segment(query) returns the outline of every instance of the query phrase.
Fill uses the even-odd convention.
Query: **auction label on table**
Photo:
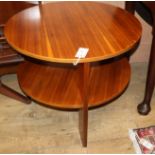
[[[80,47],[77,52],[75,56],[75,57],[79,59],[75,60],[77,61],[73,63],[73,65],[77,65],[79,62],[81,58],[85,58],[89,50],[89,48],[84,48]]]

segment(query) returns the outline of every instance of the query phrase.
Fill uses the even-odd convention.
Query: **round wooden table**
[[[23,55],[27,56],[26,61],[20,65],[18,72],[18,78],[21,88],[27,96],[31,97],[34,100],[46,105],[62,109],[80,109],[80,130],[83,146],[87,146],[88,108],[98,106],[107,103],[121,94],[128,84],[130,77],[130,66],[127,59],[122,55],[132,49],[140,39],[142,30],[141,25],[135,17],[127,12],[119,8],[101,3],[93,2],[57,2],[37,6],[23,11],[12,17],[7,23],[5,29],[5,35],[10,45]],[[77,61],[76,54],[79,48],[89,48],[88,53],[85,58],[81,58],[78,64],[74,67],[73,63]]]

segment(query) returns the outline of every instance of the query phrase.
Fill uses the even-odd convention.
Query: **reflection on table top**
[[[89,51],[86,57],[79,62],[89,62],[102,60],[116,56],[126,52],[134,46],[136,42],[140,39],[141,33],[141,25],[137,19],[133,16],[127,12],[120,8],[109,5],[103,3],[91,2],[57,2],[55,3],[51,3],[45,4],[27,9],[17,14],[10,19],[7,24],[5,30],[5,34],[8,41],[16,50],[25,55],[42,60],[51,62],[72,63],[76,60],[75,55],[77,51],[80,47],[89,48]]]

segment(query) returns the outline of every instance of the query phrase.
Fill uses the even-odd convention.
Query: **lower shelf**
[[[33,99],[43,104],[54,107],[58,108],[67,109],[76,109],[82,107],[82,96],[80,90],[82,86],[82,75],[80,70],[78,66],[74,67],[71,65],[44,64],[34,63],[27,61],[20,65],[18,72],[18,77],[19,83],[23,91],[29,96]],[[89,104],[88,102],[89,107],[94,107],[105,103],[113,99],[122,93],[126,87],[129,81],[130,77],[130,66],[127,59],[125,58],[106,64],[96,63],[91,64],[90,81]]]

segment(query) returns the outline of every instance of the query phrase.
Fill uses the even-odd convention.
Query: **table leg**
[[[152,96],[155,84],[155,33],[154,31],[153,37],[151,50],[149,63],[148,70],[147,79],[146,83],[145,94],[143,102],[140,104],[139,104],[137,108],[139,113],[143,115],[147,115],[151,110],[150,103]]]
[[[144,98],[142,103],[139,104],[137,108],[138,112],[143,115],[147,115],[151,110],[150,103],[152,96],[155,84],[155,32],[154,28],[155,26],[155,22],[154,20],[153,29],[153,37],[151,50],[149,63],[148,70],[146,85]],[[132,2],[128,1],[125,4],[125,9],[133,14],[134,14],[136,2]],[[153,19],[155,20],[155,18],[153,15]]]
[[[126,1],[125,4],[125,9],[131,13],[134,14],[135,10],[135,8],[136,2],[130,1]]]
[[[14,99],[25,103],[27,104],[31,103],[31,100],[27,97],[24,96],[12,89],[8,87],[2,83],[1,78],[0,81],[0,94],[2,94],[6,96]]]
[[[89,81],[90,69],[90,65],[89,63],[85,63],[83,64],[79,64],[82,66],[80,66],[82,70],[82,74],[81,75],[83,76],[82,79],[83,82],[81,83],[82,93],[81,91],[82,97],[82,99],[83,103],[81,108],[79,112],[79,127],[81,139],[83,146],[86,147],[87,145],[87,140],[88,124],[88,107],[89,91]]]

